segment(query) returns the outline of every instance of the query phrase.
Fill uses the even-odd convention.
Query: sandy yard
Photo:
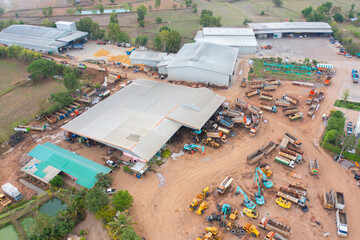
[[[322,208],[321,195],[324,189],[342,191],[345,196],[346,205],[345,209],[348,216],[349,228],[349,235],[347,239],[357,240],[360,235],[360,229],[356,228],[360,211],[357,207],[360,199],[360,193],[352,174],[333,161],[331,156],[318,146],[321,137],[324,130],[321,115],[334,108],[333,104],[341,90],[344,80],[349,74],[348,69],[358,64],[358,59],[348,59],[334,55],[333,59],[327,58],[337,69],[337,73],[330,86],[320,90],[326,93],[316,117],[312,120],[305,116],[303,120],[291,122],[282,115],[281,111],[276,114],[265,112],[264,117],[269,123],[262,122],[256,138],[250,138],[247,130],[240,128],[235,129],[236,136],[230,137],[227,143],[217,150],[206,147],[206,153],[203,157],[199,152],[192,155],[186,154],[176,160],[169,158],[167,162],[142,178],[138,179],[118,169],[113,172],[114,182],[112,187],[119,189],[127,189],[134,197],[134,205],[130,211],[135,217],[137,233],[148,240],[189,239],[194,240],[205,232],[205,226],[209,225],[204,218],[217,210],[214,205],[228,203],[235,209],[241,210],[242,195],[234,196],[238,184],[252,199],[255,191],[253,187],[253,174],[255,166],[246,164],[246,156],[254,151],[269,141],[279,142],[285,132],[291,133],[302,141],[302,149],[305,153],[303,163],[296,166],[295,171],[303,176],[302,181],[289,176],[291,170],[274,162],[276,151],[270,156],[262,161],[270,164],[274,174],[270,179],[274,184],[273,189],[264,189],[265,205],[257,207],[260,217],[269,216],[291,226],[292,232],[289,239],[295,240],[312,239],[339,239],[336,234],[335,214],[333,210],[330,214]],[[25,142],[16,147],[14,151],[2,157],[0,164],[0,184],[10,181],[28,196],[35,194],[16,181],[23,176],[19,171],[21,164],[21,157],[34,147],[37,143],[29,136]],[[308,200],[309,213],[304,213],[294,205],[289,211],[280,207],[275,203],[275,193],[281,187],[285,187],[290,183],[299,183],[308,186]],[[247,75],[249,67],[247,63],[248,58],[244,57],[238,65],[236,79],[228,90],[215,90],[219,94],[225,96],[232,107],[235,97],[244,98],[244,92],[249,89],[240,88],[240,80]],[[107,148],[88,148],[78,143],[70,144],[63,141],[56,141],[60,146],[77,153],[91,160],[104,164],[107,158],[106,154]],[[310,88],[294,86],[284,81],[282,86],[271,94],[277,97],[286,93],[297,97],[301,100],[300,111],[306,113],[308,106],[304,103]],[[210,186],[211,194],[208,199],[209,207],[202,217],[189,211],[188,207],[193,198],[206,186]],[[234,178],[235,182],[231,191],[222,196],[218,196],[215,192],[216,188],[227,175]],[[309,175],[308,164],[309,160],[319,158],[320,170],[318,179]],[[183,144],[191,141],[190,135],[186,132],[181,141],[171,144],[170,148],[172,152],[179,152],[182,148]],[[75,230],[89,229],[95,226],[91,215],[87,220],[79,225]],[[97,239],[106,239],[104,230],[95,225],[96,233],[90,232],[91,238],[96,234]],[[241,225],[249,222],[257,225],[259,220],[250,220],[244,216],[235,221]],[[158,173],[164,176],[164,185],[159,185]],[[322,222],[321,227],[309,220],[313,217]],[[325,48],[328,55],[335,54],[335,49]],[[238,239],[227,232],[224,239]],[[258,98],[246,99],[250,103],[259,103]],[[294,57],[303,57],[311,53],[305,52],[301,56],[299,51]],[[133,79],[144,75],[131,74],[128,79]],[[321,55],[317,54],[310,58],[322,59]],[[242,239],[251,239],[250,235],[246,234]],[[51,138],[44,138],[41,142],[51,141]],[[330,236],[324,238],[323,234],[328,232]],[[62,131],[56,130],[61,138]],[[241,67],[244,74],[238,74]],[[263,237],[266,231],[260,230]],[[323,39],[321,46],[328,40]],[[282,54],[286,54],[286,50],[282,49]],[[41,135],[36,133],[29,133],[33,135]]]

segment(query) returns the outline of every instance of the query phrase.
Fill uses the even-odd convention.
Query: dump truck
[[[284,95],[282,98],[285,100],[289,101],[291,104],[298,105],[299,101],[299,100],[293,97],[288,95]]]
[[[276,146],[275,142],[271,141],[265,145],[261,148],[261,150],[264,154],[265,155],[269,155],[276,147]]]
[[[254,123],[250,129],[249,135],[251,136],[249,137],[254,137],[256,134],[259,127],[259,123],[257,122],[255,123]]]
[[[290,150],[289,148],[286,148],[279,150],[285,153],[289,154],[296,157],[296,160],[301,161],[302,159],[302,154],[299,153],[293,150]]]
[[[272,101],[273,100],[273,96],[268,94],[262,93],[260,94],[260,98],[261,100]]]
[[[317,100],[318,99],[320,101],[322,101],[324,98],[325,97],[323,92],[318,92]]]
[[[289,184],[288,189],[293,191],[301,195],[302,196],[306,197],[307,195],[307,188],[299,184]]]
[[[314,159],[316,160],[310,160],[309,163],[309,168],[310,174],[314,175],[318,175],[319,169],[318,159]]]
[[[345,207],[344,194],[341,192],[337,192],[336,190],[335,195],[335,208],[339,210],[343,210]]]
[[[239,98],[238,97],[235,101],[235,105],[240,108],[245,109],[247,109],[248,105],[249,104],[245,101]]]
[[[303,113],[299,112],[298,113],[292,114],[288,116],[291,121],[297,120],[298,119],[303,118]]]
[[[241,81],[241,87],[244,88],[246,87],[247,83],[246,82],[246,78],[243,78]]]
[[[294,160],[291,160],[277,156],[275,157],[275,161],[276,161],[282,164],[283,164],[292,168],[294,168],[296,163]]]
[[[317,92],[316,93],[315,89],[312,90],[311,89],[307,98],[306,103],[307,105],[311,105],[314,99],[314,95],[315,96]]]
[[[2,189],[5,193],[16,201],[18,201],[22,199],[23,197],[21,193],[20,193],[16,187],[9,183],[5,183],[7,184],[2,185]]]
[[[221,117],[219,120],[220,125],[221,125],[228,128],[232,128],[234,126],[234,122],[229,118],[225,117]]]
[[[297,162],[298,162],[302,159],[298,159],[299,157],[295,155],[289,154],[291,153],[286,152],[286,149],[280,149],[279,154],[281,156],[294,161]]]
[[[248,106],[248,110],[252,113],[257,115],[261,115],[263,114],[262,110],[258,107],[254,105],[250,105],[252,106]]]
[[[326,192],[325,188],[322,196],[323,204],[323,206],[324,208],[330,210],[334,208],[335,206],[335,198],[333,190],[330,190],[330,192]]]
[[[267,83],[263,85],[263,89],[266,91],[275,91],[276,90],[278,85],[271,84],[267,84]]]
[[[303,196],[297,192],[293,190],[287,188],[281,187],[277,194],[278,197],[281,197],[301,206],[305,206],[306,198],[307,197]]]
[[[235,118],[232,118],[232,119],[235,124],[239,124],[245,127],[246,128],[250,128],[251,126],[251,119],[250,119],[245,116],[241,117]]]
[[[205,133],[206,131],[206,136],[210,138],[221,139],[222,139],[223,135],[224,136],[222,131],[218,130],[206,130]]]
[[[276,79],[267,79],[266,82],[268,84],[277,85],[281,85],[281,81],[278,79],[274,80]]]
[[[9,205],[12,201],[5,196],[5,195],[0,193],[0,201],[1,205],[5,207],[5,206]]]
[[[312,104],[309,109],[307,113],[307,116],[312,117],[314,116],[312,115],[314,115],[316,111],[317,105],[313,104]]]
[[[289,239],[283,236],[278,233],[274,232],[269,232],[265,237],[264,239],[267,240],[287,240]]]
[[[298,108],[296,107],[283,107],[283,110],[282,111],[285,116],[287,116],[298,112]]]
[[[275,105],[276,104],[278,106],[286,107],[290,106],[290,102],[286,100],[282,99],[276,99]]]
[[[265,230],[271,230],[279,233],[285,236],[288,236],[290,233],[291,227],[284,224],[271,218],[265,217],[263,217],[259,223],[259,227]]]
[[[289,134],[290,133],[285,133],[284,136],[284,138],[287,138],[291,144],[293,144],[296,148],[300,148],[301,146],[301,141],[299,140],[295,137]]]
[[[228,176],[221,182],[222,183],[218,186],[217,191],[218,193],[223,194],[225,193],[228,188],[230,188],[231,184],[233,180],[234,179]]]
[[[264,87],[264,84],[262,83],[258,83],[254,82],[252,83],[251,84],[251,88],[254,89],[260,89]]]
[[[276,113],[277,111],[277,106],[272,106],[266,103],[262,102],[261,102],[259,106],[260,108],[271,112]]]
[[[225,108],[222,112],[223,117],[224,116],[233,117],[238,117],[244,115],[241,111],[236,110],[228,108],[226,110]]]
[[[338,236],[345,237],[347,237],[348,233],[348,225],[346,213],[342,212],[339,210],[337,210],[336,213],[336,218],[337,232]]]
[[[303,155],[304,153],[305,152],[301,150],[290,144],[288,146],[287,144],[287,149],[295,152],[298,154]]]
[[[249,164],[253,164],[259,161],[260,161],[260,160],[264,155],[263,151],[261,151],[260,149],[256,151],[247,156],[247,163]]]
[[[260,94],[260,90],[258,89],[255,89],[245,92],[245,96],[249,98],[254,96]]]
[[[97,70],[101,72],[106,72],[107,71],[107,67],[103,67],[99,66]]]

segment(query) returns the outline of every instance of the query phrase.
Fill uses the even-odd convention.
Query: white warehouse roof
[[[332,33],[332,31],[331,27],[328,23],[322,22],[270,22],[268,23],[248,23],[249,27],[254,30],[255,35],[256,34],[277,33],[281,32],[282,33],[291,33],[295,32],[304,33]]]
[[[225,98],[216,94],[207,88],[193,88],[176,85],[144,79],[137,79],[129,85],[109,97],[65,125],[62,128],[68,131],[87,137],[130,153],[147,161],[149,161],[182,125],[183,126],[199,129],[203,126],[223,102]]]
[[[232,75],[234,69],[238,51],[236,49],[232,48],[222,45],[205,42],[198,42],[194,43],[189,43],[184,45],[176,55],[169,63],[166,68],[188,67],[192,67],[207,70],[211,72],[215,72],[224,74],[228,75]]]
[[[140,51],[136,50],[137,51],[132,51],[132,52],[129,57],[130,60],[136,60],[153,61],[160,62],[162,61],[164,57],[168,55],[167,53],[159,52],[144,51]]]

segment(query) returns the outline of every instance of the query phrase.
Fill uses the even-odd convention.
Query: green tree
[[[313,10],[312,6],[310,6],[306,8],[301,11],[301,14],[306,18],[311,14]]]
[[[356,146],[356,150],[355,148],[356,152],[354,152],[358,155],[360,155],[360,142],[359,140],[357,145]]]
[[[72,15],[76,14],[75,13],[75,10],[73,9],[69,9],[71,8],[67,9],[67,14]]]
[[[42,25],[46,27],[49,27],[56,28],[56,26],[55,22],[51,21],[47,18],[46,18],[42,21]]]
[[[333,19],[337,22],[343,22],[344,20],[344,18],[342,14],[338,13],[336,13],[333,17]]]
[[[205,9],[204,8],[201,12],[200,21],[200,25],[202,25],[204,27],[221,27],[221,19],[222,18],[213,16],[213,12],[209,10]]]
[[[122,212],[132,207],[133,199],[133,198],[130,193],[126,190],[125,191],[121,190],[120,191],[114,194],[111,199],[113,207],[117,210]]]
[[[48,17],[48,13],[46,8],[43,8],[42,11],[42,13],[44,17]]]
[[[355,4],[353,3],[352,2],[350,11],[353,12],[355,7]]]
[[[17,13],[15,13],[15,17],[18,18],[19,18],[19,14]]]
[[[112,222],[110,222],[106,225],[109,230],[110,236],[115,239],[122,239],[121,236],[125,229],[132,226],[135,223],[132,221],[133,217],[128,216],[128,213],[126,212],[119,212],[115,215],[117,215]]]
[[[325,8],[325,13],[329,14],[333,6],[333,3],[331,2],[325,2],[327,3],[323,3],[321,6]]]
[[[335,6],[331,9],[331,11],[333,14],[340,13],[341,13],[341,7]]]
[[[108,200],[107,196],[101,188],[98,187],[94,187],[88,191],[85,197],[85,205],[88,210],[93,213],[94,213],[98,212],[101,208],[107,204]]]
[[[66,88],[71,91],[71,90],[75,90],[79,85],[78,79],[76,75],[74,73],[64,74],[64,79],[63,83]]]
[[[116,12],[112,13],[111,12],[110,19],[109,23],[118,24],[119,24],[118,20],[118,16]]]
[[[159,31],[159,32],[166,31],[170,32],[171,31],[169,27],[165,26],[162,26]]]
[[[4,14],[4,8],[0,8],[0,15]]]
[[[51,180],[49,182],[52,187],[59,187],[61,186],[63,182],[63,178],[60,176],[58,175],[56,176]]]
[[[113,5],[115,2],[115,0],[110,0],[110,1]]]
[[[154,8],[155,6],[155,8],[159,8],[161,4],[161,0],[155,0]]]
[[[252,20],[247,18],[245,18],[244,22],[243,20],[243,25],[247,25],[247,24],[252,22]]]
[[[281,0],[272,0],[273,4],[277,7],[281,7],[283,5],[283,1]]]
[[[152,10],[152,6],[150,4],[148,7],[149,12],[153,11]]]
[[[47,10],[47,16],[51,17],[53,14],[53,9],[50,5]]]
[[[112,41],[117,41],[120,33],[121,31],[119,25],[116,23],[109,23],[108,26],[108,39]]]
[[[122,232],[120,236],[121,239],[132,240],[141,240],[141,238],[137,235],[132,227],[129,227],[125,228]]]
[[[148,41],[148,36],[144,35],[142,36],[138,36],[135,41],[135,43],[142,46],[146,46]]]
[[[118,42],[130,42],[130,37],[125,31],[121,31],[118,36]]]
[[[105,13],[104,12],[104,7],[100,2],[98,5],[98,9],[101,14]]]
[[[147,9],[144,5],[140,5],[136,10],[137,10],[137,14],[138,16],[137,21],[139,22],[145,19],[145,17],[147,13]]]
[[[192,1],[193,0],[185,0],[185,3],[186,7],[191,7]]]
[[[343,97],[344,104],[345,103],[346,103],[348,99],[350,94],[350,90],[348,89],[344,89],[342,93]]]
[[[107,204],[101,208],[100,209],[95,215],[96,218],[102,220],[104,224],[106,224],[114,220],[114,216],[115,217],[117,212],[111,205]]]
[[[167,52],[176,53],[178,51],[179,51],[182,39],[182,38],[179,32],[177,31],[170,31],[172,32],[168,32],[166,40],[166,50]]]
[[[191,8],[193,9],[197,9],[198,6],[197,3],[192,3]]]
[[[96,176],[97,181],[96,186],[97,186],[101,188],[105,188],[104,189],[109,187],[110,186],[111,186],[113,179],[109,174],[99,173]]]
[[[40,80],[44,78],[56,75],[58,73],[57,64],[53,61],[45,59],[39,59],[34,61],[26,68],[27,72],[31,74],[31,78],[35,81]]]
[[[30,235],[29,239],[54,239],[55,235],[55,228],[56,224],[55,222],[55,218],[47,214],[39,214],[35,216],[34,221],[29,227],[29,235]]]
[[[145,26],[145,21],[143,20],[142,19],[139,23],[139,27],[140,27],[144,28]]]
[[[88,32],[89,34],[89,39],[98,40],[96,39],[101,39],[104,37],[105,33],[105,31],[104,30],[100,30],[100,27],[98,23],[93,22],[91,18],[90,17],[86,17],[81,19],[76,23],[77,29],[80,31]]]
[[[328,131],[327,131],[324,137],[324,141],[328,142],[332,144],[335,144],[337,137],[339,133],[337,130],[333,129]]]
[[[163,49],[163,45],[160,37],[159,34],[157,34],[154,39],[154,45],[155,49],[159,51]]]
[[[343,141],[342,146],[343,144],[342,151],[341,149],[340,155],[342,155],[343,151],[347,151],[352,150],[355,148],[356,144],[356,136],[354,135],[349,135],[344,132],[343,135]]]
[[[82,7],[79,5],[77,5],[76,10],[79,14],[82,12]]]
[[[354,18],[354,13],[353,12],[349,12],[347,17],[350,18]]]
[[[158,17],[156,19],[156,23],[161,24],[162,22],[162,18]]]
[[[58,106],[58,108],[61,108],[68,105],[74,101],[74,99],[70,96],[68,92],[57,92],[59,93],[55,93],[51,94],[49,99],[50,103],[54,104]]]

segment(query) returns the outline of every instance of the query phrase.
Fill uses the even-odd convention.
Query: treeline
[[[17,24],[24,24],[24,22],[22,21],[15,21],[11,18],[9,19],[1,20],[0,23],[0,31],[1,31],[6,28],[12,25]]]
[[[0,46],[0,57],[2,58],[13,59],[26,62],[31,62],[33,61],[41,58],[41,53],[38,53],[31,50],[26,49],[20,46]]]

